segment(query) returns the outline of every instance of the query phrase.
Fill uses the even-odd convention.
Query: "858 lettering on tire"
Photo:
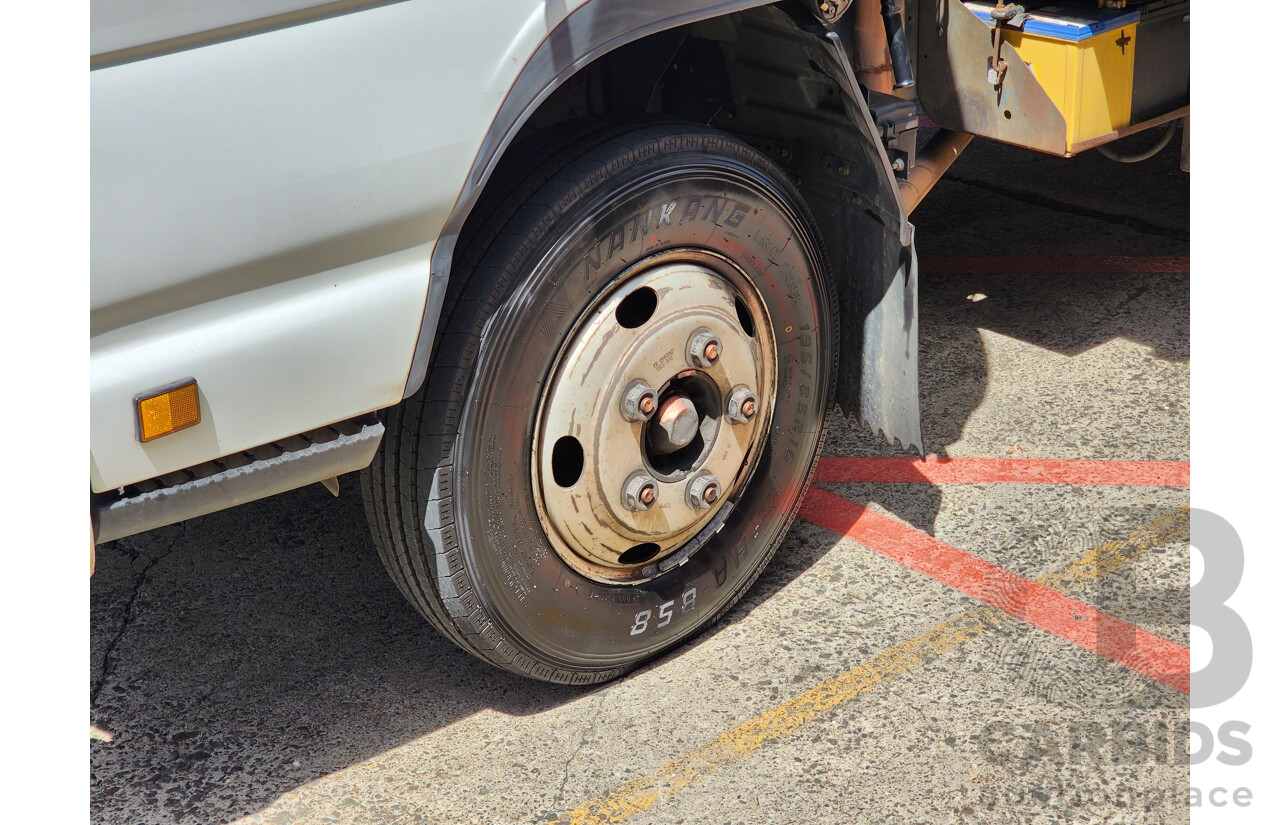
[[[804,202],[779,169],[749,146],[713,130],[684,123],[640,126],[603,126],[507,176],[480,227],[463,240],[426,385],[420,393],[389,413],[386,438],[363,483],[369,519],[381,557],[400,589],[429,620],[460,647],[502,668],[551,682],[594,683],[614,678],[705,627],[737,600],[761,572],[795,516],[821,447],[834,396],[836,312],[825,250]]]

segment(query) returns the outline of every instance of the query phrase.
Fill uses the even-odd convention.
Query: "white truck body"
[[[499,106],[537,45],[579,3],[514,0],[479,9],[469,4],[416,0],[386,4],[246,3],[149,3],[102,0],[93,4],[91,95],[91,482],[94,492],[110,490],[397,403],[403,395],[426,303],[432,252]],[[138,393],[189,377],[198,379],[203,419],[191,428],[145,444],[135,439],[133,399]],[[334,15],[253,35],[221,38],[219,28],[305,9]],[[166,40],[203,35],[211,42],[165,53]]]

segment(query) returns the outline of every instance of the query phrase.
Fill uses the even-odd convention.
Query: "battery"
[[[1098,9],[1095,2],[1064,2],[1039,6],[1029,12],[1020,30],[1006,27],[1003,32],[1005,47],[1011,47],[1032,71],[1039,83],[1062,114],[1066,124],[1066,144],[1068,149],[1132,125],[1135,57],[1141,13],[1137,10]],[[990,13],[995,3],[966,2],[965,6],[991,27],[995,25]]]

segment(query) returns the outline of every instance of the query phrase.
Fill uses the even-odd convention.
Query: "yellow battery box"
[[[1066,123],[1066,142],[1068,150],[1131,125],[1136,45],[1140,11],[1098,9],[1093,1],[1085,2],[1063,2],[1031,8],[1020,29],[1004,28],[1004,49],[1011,47],[1032,70],[1038,81],[1062,114]],[[995,27],[989,13],[994,3],[966,2],[965,6],[986,23]]]

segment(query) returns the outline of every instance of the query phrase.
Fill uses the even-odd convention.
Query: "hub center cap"
[[[663,402],[649,431],[649,443],[653,450],[665,456],[691,444],[697,434],[700,416],[696,407],[690,399],[682,395],[673,395]]]

